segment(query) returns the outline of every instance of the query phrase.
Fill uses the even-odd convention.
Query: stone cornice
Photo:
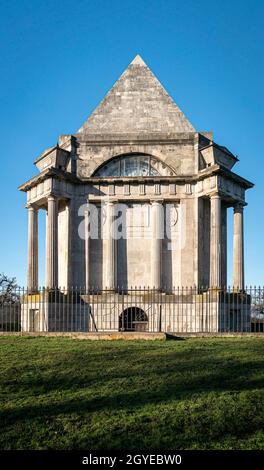
[[[82,183],[97,184],[126,184],[155,183],[165,182],[172,183],[176,182],[185,184],[184,183],[188,182],[190,183],[196,180],[191,176],[180,176],[174,175],[176,176],[150,176],[142,177],[144,176],[136,177],[91,177],[81,180]]]
[[[214,147],[216,148],[227,155],[232,158],[237,162],[239,161],[239,158],[233,154],[228,149],[224,147],[219,145],[212,141],[208,144],[203,146],[199,146],[199,150],[202,151],[210,147]]]
[[[77,134],[75,135],[77,142],[82,143],[89,145],[105,145],[109,144],[116,145],[128,145],[151,144],[160,144],[164,145],[173,143],[177,144],[184,143],[193,143],[194,139],[198,139],[198,133],[194,132],[184,133],[149,133],[143,134],[145,133],[135,134],[137,133],[129,134],[106,134],[102,136],[101,134],[90,134],[84,132],[84,133]]]
[[[35,186],[41,182],[51,177],[53,177],[57,179],[62,180],[68,181],[76,184],[81,183],[81,180],[75,176],[71,174],[55,168],[48,168],[48,169],[35,176],[17,188],[21,191],[27,192],[27,191]]]
[[[205,179],[211,175],[221,175],[238,183],[243,187],[246,189],[254,188],[254,184],[251,182],[231,171],[219,165],[216,164],[199,172],[197,176],[192,177],[197,181]]]
[[[162,176],[132,177],[113,177],[101,178],[95,177],[83,178],[81,179],[71,174],[55,168],[50,168],[33,177],[18,188],[21,191],[27,192],[27,191],[48,178],[53,177],[60,180],[68,181],[74,184],[118,184],[124,184],[131,183],[129,184],[148,183],[157,183],[162,182],[183,184],[188,183],[194,183],[202,180],[214,175],[221,175],[238,183],[246,189],[252,188],[254,184],[231,171],[217,165],[214,165],[202,171],[195,175],[186,175]]]
[[[235,181],[245,188],[245,189],[249,189],[254,187],[254,183],[253,183],[246,179],[242,177],[231,171],[224,168],[220,168],[220,174],[226,177]]]
[[[247,189],[252,188],[254,184],[231,171],[224,168],[219,165],[214,165],[202,171],[195,175],[185,175],[163,176],[159,176],[151,177],[153,176],[141,177],[105,177],[107,178],[90,177],[86,179],[82,178],[82,183],[100,184],[105,183],[113,183],[117,184],[128,183],[134,184],[141,183],[149,183],[147,182],[156,183],[160,182],[177,183],[194,183],[196,182],[217,174],[222,175],[237,182],[242,186]]]

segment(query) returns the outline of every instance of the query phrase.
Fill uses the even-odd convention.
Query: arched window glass
[[[129,155],[125,155],[117,157],[110,161],[105,164],[94,173],[94,176],[99,177],[112,177],[125,176],[129,177],[146,176],[169,176],[174,175],[174,172],[165,164],[159,160],[154,157],[148,155],[140,154],[133,154]]]

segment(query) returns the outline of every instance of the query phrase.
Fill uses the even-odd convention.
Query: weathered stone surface
[[[195,132],[194,128],[179,108],[174,102],[151,71],[143,61],[140,56],[137,55],[97,108],[83,125],[79,131],[81,133],[100,134],[118,134],[122,133],[129,134],[147,134],[189,132]]]
[[[76,135],[61,135],[59,145],[45,152],[36,162],[41,173],[19,188],[27,193],[27,206],[48,210],[49,216],[46,263],[47,267],[47,284],[51,286],[55,284],[65,288],[69,286],[108,288],[114,289],[118,286],[154,286],[164,291],[174,286],[209,285],[211,280],[211,287],[218,287],[226,284],[226,209],[239,204],[245,206],[245,191],[253,185],[231,171],[237,159],[229,150],[214,143],[212,133],[198,133],[173,101],[141,58],[137,56]],[[104,213],[103,203],[110,202],[112,209],[120,204],[127,204],[126,221],[130,220],[136,210],[143,205],[147,210],[144,221],[137,225],[138,236],[132,234],[134,226],[127,224],[125,237],[113,242],[103,238],[91,239],[88,245],[77,233],[85,214],[79,214],[80,207],[88,201],[101,207],[99,215],[100,224],[109,210]],[[155,176],[116,176],[102,177],[94,176],[96,171],[117,156],[124,158],[136,154],[155,159],[158,163]],[[177,243],[172,244],[166,233],[161,241],[156,239],[152,227],[153,219],[158,218],[159,205],[166,211],[169,206],[172,220],[178,221],[172,226]],[[235,214],[235,280],[239,288],[243,288],[243,226],[240,214]],[[31,231],[33,226],[31,218],[29,226],[30,252],[28,267],[30,285],[37,277],[36,250],[37,242]],[[215,194],[219,200],[216,207]]]

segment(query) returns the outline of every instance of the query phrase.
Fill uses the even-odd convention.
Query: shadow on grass
[[[224,356],[222,351],[214,351],[213,356],[209,350],[170,350],[163,354],[155,350],[120,351],[112,349],[108,351],[98,352],[94,354],[72,351],[61,354],[59,360],[57,355],[46,362],[36,361],[28,362],[24,365],[11,366],[2,376],[0,380],[2,387],[16,389],[24,393],[48,393],[58,389],[61,392],[92,387],[105,387],[111,383],[118,388],[121,383],[131,386],[131,380],[134,387],[144,386],[152,388],[153,384],[164,387],[173,388],[175,394],[179,397],[196,393],[203,390],[216,391],[248,390],[264,386],[264,377],[256,379],[252,376],[258,374],[264,369],[264,359],[259,358],[247,360],[231,354]],[[156,389],[153,393],[156,397]]]
[[[195,400],[204,394],[226,392],[233,393],[264,388],[264,377],[252,377],[253,371],[263,371],[264,361],[249,361],[242,364],[234,360],[220,365],[219,361],[205,357],[193,358],[190,362],[178,357],[187,355],[183,352],[175,357],[171,357],[169,362],[163,367],[154,367],[148,368],[148,364],[143,362],[139,371],[135,370],[126,362],[121,369],[99,370],[85,370],[85,363],[76,370],[76,358],[72,357],[65,365],[66,372],[60,373],[46,377],[36,371],[36,375],[31,378],[24,378],[2,381],[2,386],[15,388],[27,398],[31,396],[32,400],[53,392],[58,392],[60,401],[53,404],[32,404],[17,408],[15,404],[12,410],[0,410],[0,420],[2,424],[12,424],[19,420],[30,419],[43,415],[48,416],[54,416],[63,413],[75,413],[122,410],[132,412],[146,405],[153,405],[166,404],[183,400]],[[85,393],[99,396],[84,397]],[[152,358],[152,364],[157,362],[157,358]],[[59,369],[59,365],[55,363],[54,370]],[[71,393],[73,399],[68,399]],[[76,399],[78,392],[80,396]]]
[[[177,336],[172,334],[166,333],[166,338],[167,340],[178,341],[185,341],[185,338],[180,336]]]
[[[233,436],[234,446],[239,438],[263,429],[263,391],[264,381],[263,372],[264,360],[254,350],[254,342],[250,353],[243,343],[227,351],[228,343],[222,342],[215,346],[209,342],[196,342],[195,347],[180,343],[179,347],[149,344],[127,345],[90,345],[79,343],[63,343],[64,347],[50,347],[36,340],[35,346],[25,356],[23,348],[15,363],[8,355],[10,368],[4,367],[0,380],[3,389],[2,400],[6,405],[0,411],[2,433],[0,447],[33,446],[34,438],[43,439],[43,448],[60,446],[66,448],[123,448],[125,442],[129,448],[173,448],[185,448],[199,441],[204,449],[212,439],[220,440],[224,436]],[[23,432],[30,434],[23,436]]]
[[[68,423],[66,432],[62,432],[69,448],[122,448],[125,444],[129,449],[148,448],[187,448],[194,442],[209,446],[210,440],[226,437],[243,438],[249,434],[263,429],[263,413],[261,409],[263,402],[263,396],[254,391],[241,398],[238,393],[224,395],[218,394],[211,396],[207,394],[186,395],[183,402],[178,401],[182,392],[165,387],[159,387],[155,395],[147,390],[136,390],[99,397],[64,397],[63,402],[55,402],[48,404],[33,404],[14,409],[10,412],[2,410],[0,416],[3,434],[11,429],[21,429],[25,426],[29,433],[37,427],[37,432],[46,428],[47,440],[52,448],[56,448],[56,436],[58,425],[62,419]],[[96,417],[98,431],[96,429],[93,416]],[[75,442],[71,432],[75,433]],[[27,440],[26,436],[21,438]],[[76,425],[78,430],[76,435]]]

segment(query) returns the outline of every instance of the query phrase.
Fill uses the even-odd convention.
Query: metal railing
[[[35,293],[23,288],[18,288],[11,294],[0,290],[0,332],[102,332],[129,331],[179,333],[214,333],[221,332],[264,333],[264,287],[249,287],[241,291],[235,288],[213,289],[193,286],[172,288],[159,291],[146,287],[139,287],[113,290],[92,288],[88,292],[83,288],[51,289],[40,288]]]

